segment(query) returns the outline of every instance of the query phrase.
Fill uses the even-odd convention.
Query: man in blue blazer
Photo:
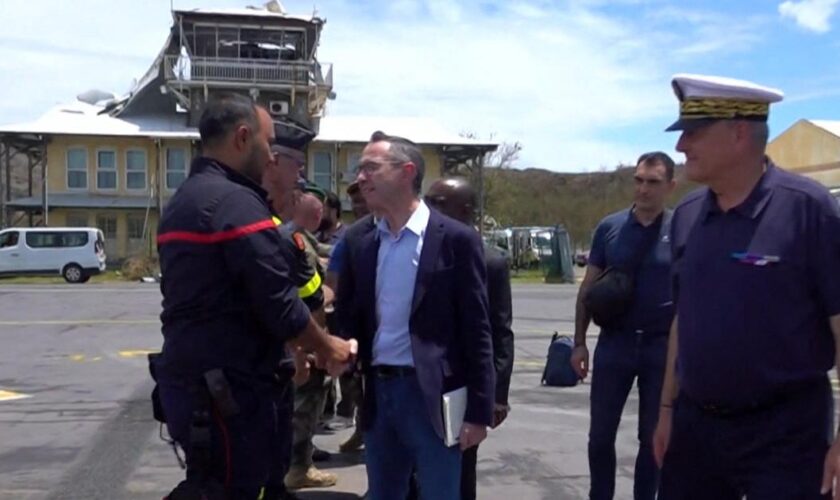
[[[416,471],[422,499],[457,500],[460,496],[461,450],[475,446],[486,437],[486,430],[493,422],[495,375],[482,243],[478,234],[471,228],[428,208],[420,198],[425,163],[419,148],[408,140],[375,132],[363,152],[358,171],[359,188],[378,220],[361,219],[345,235],[346,257],[341,270],[336,308],[341,334],[359,341],[359,357],[364,376],[364,435],[370,500],[405,500],[412,469]],[[464,422],[459,435],[460,446],[447,447],[444,441],[442,394],[466,386],[467,400]]]

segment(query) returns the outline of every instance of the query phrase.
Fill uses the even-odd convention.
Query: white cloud
[[[559,170],[577,170],[634,161],[641,150],[672,149],[674,137],[663,134],[651,142],[636,143],[626,136],[617,138],[609,132],[646,121],[661,131],[672,120],[676,105],[669,86],[670,74],[689,68],[683,64],[731,50],[732,42],[747,48],[758,39],[746,25],[743,30],[728,29],[724,16],[681,18],[680,32],[668,29],[675,21],[652,16],[640,32],[638,21],[605,15],[580,4],[553,8],[546,3],[497,3],[487,11],[462,1],[459,5],[460,23],[425,6],[428,15],[408,22],[383,15],[368,19],[354,16],[351,4],[332,5],[331,18],[322,38],[321,59],[335,64],[337,98],[329,109],[332,114],[351,115],[431,116],[455,131],[472,131],[482,136],[523,143],[520,166],[534,166]],[[716,43],[699,50],[698,44],[709,37]]]
[[[778,9],[782,17],[788,17],[793,18],[798,25],[804,29],[818,33],[827,33],[830,29],[829,21],[836,9],[840,0],[787,0],[780,4]]]
[[[674,136],[642,134],[635,140],[631,128],[640,126],[658,131],[670,122],[677,107],[669,86],[670,74],[723,60],[735,45],[747,50],[758,41],[760,19],[741,18],[734,28],[724,14],[672,9],[661,0],[584,0],[515,2],[454,0],[320,0],[317,12],[328,19],[321,41],[320,60],[333,63],[337,98],[329,104],[329,113],[340,115],[424,116],[434,118],[453,131],[472,131],[482,136],[523,143],[521,165],[563,170],[581,170],[634,161],[640,151],[672,148]],[[69,100],[90,87],[121,93],[147,69],[165,41],[171,21],[168,0],[133,2],[3,0],[4,15],[21,22],[9,23],[0,39],[0,84],[5,96],[0,102],[0,122],[7,123],[33,119],[55,103]],[[212,7],[242,7],[246,0],[175,0],[175,8]],[[285,0],[284,5],[291,14],[312,12],[310,0]],[[633,13],[621,15],[611,10],[617,5]],[[48,43],[33,33],[49,33]]]

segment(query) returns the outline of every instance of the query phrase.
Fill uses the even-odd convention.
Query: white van
[[[39,227],[35,228],[11,228],[0,231],[0,276],[35,275],[61,275],[68,283],[83,283],[88,281],[91,276],[103,272],[106,268],[106,258],[104,246],[104,236],[101,230],[94,228],[68,228]]]

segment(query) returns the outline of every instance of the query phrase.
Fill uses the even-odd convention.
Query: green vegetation
[[[634,168],[621,166],[612,171],[569,174],[537,169],[486,168],[484,177],[485,193],[485,214],[492,216],[501,226],[544,226],[563,225],[570,234],[573,248],[577,250],[588,248],[592,232],[599,221],[606,215],[630,206],[632,202],[634,186],[633,176]],[[687,192],[697,186],[684,181],[682,168],[678,166],[677,175],[678,186],[669,203],[673,206]]]

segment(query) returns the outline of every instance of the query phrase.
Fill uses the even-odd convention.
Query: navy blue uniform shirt
[[[840,209],[826,189],[813,181],[775,167],[768,161],[767,170],[746,201],[726,212],[722,212],[712,191],[706,187],[687,195],[676,209],[672,223],[674,285],[679,325],[678,376],[680,387],[689,397],[701,403],[737,406],[760,404],[811,380],[823,379],[834,364],[834,342],[828,319],[840,312]]]
[[[212,368],[224,368],[228,377],[237,380],[270,380],[280,347],[304,329],[309,321],[309,311],[299,297],[298,287],[293,279],[295,256],[277,229],[268,205],[265,191],[249,179],[217,161],[200,157],[193,162],[189,176],[164,208],[158,231],[158,246],[162,275],[163,310],[161,317],[164,342],[158,368],[159,376],[166,380],[193,380]]]
[[[667,209],[654,224],[645,227],[638,221],[630,209],[626,209],[608,216],[600,222],[595,231],[589,256],[589,263],[600,268],[617,267],[621,269],[628,269],[639,250],[640,246],[646,244],[652,231],[658,231],[655,242],[643,258],[635,274],[635,291],[632,306],[622,319],[620,329],[626,331],[638,331],[664,333],[669,331],[673,315],[673,304],[671,296],[670,273],[671,250],[669,242],[669,226],[671,214]],[[661,219],[661,224],[656,223]]]

